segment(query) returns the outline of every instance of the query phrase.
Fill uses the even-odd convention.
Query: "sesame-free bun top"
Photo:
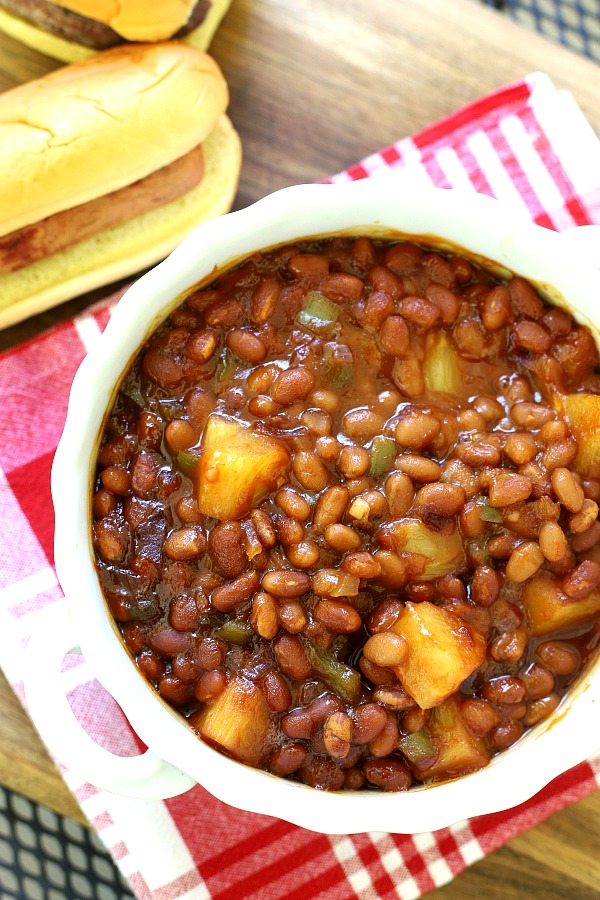
[[[68,63],[87,58],[98,51],[75,41],[51,33],[3,9],[0,9],[0,29],[16,40],[49,56]],[[204,19],[182,39],[185,43],[204,51],[209,47],[213,37],[230,5],[230,0],[210,0]],[[123,0],[119,5],[123,7],[133,5],[139,10],[145,5],[147,16],[155,17],[155,2],[157,7],[167,3],[165,0],[138,0]],[[79,6],[90,6],[89,18],[94,18],[90,7],[100,5],[89,0],[79,0]],[[158,34],[153,18],[152,25],[139,26],[152,34]],[[188,15],[194,4],[181,1],[178,6],[188,6]],[[180,25],[164,37],[169,38],[176,34]],[[144,39],[148,42],[165,39],[155,37]],[[129,40],[123,35],[123,41]],[[168,0],[169,4],[175,0]]]
[[[126,40],[136,42],[159,41],[170,38],[186,24],[196,4],[196,0],[53,0],[57,5],[87,17],[101,22],[109,26]]]
[[[0,236],[133,183],[180,157],[204,141],[226,109],[229,97],[227,85],[216,62],[204,53],[178,41],[151,44],[130,44],[111,49],[0,94],[0,171],[6,173],[0,181]]]

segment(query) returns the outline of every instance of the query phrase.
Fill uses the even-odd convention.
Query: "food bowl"
[[[224,802],[254,812],[278,817],[324,834],[375,831],[414,833],[438,829],[468,817],[500,811],[525,801],[562,772],[582,761],[600,746],[600,721],[596,713],[600,687],[599,660],[585,671],[555,712],[483,769],[463,777],[398,793],[319,791],[236,762],[203,743],[136,670],[107,611],[94,565],[90,534],[90,497],[99,438],[121,377],[142,344],[196,282],[209,283],[214,274],[257,250],[308,237],[348,234],[378,237],[409,236],[441,249],[456,250],[498,272],[517,273],[533,282],[549,301],[564,306],[596,336],[594,303],[600,292],[600,278],[593,255],[598,229],[582,228],[561,235],[525,222],[520,214],[485,196],[454,191],[412,187],[405,176],[388,175],[351,184],[298,186],[282,190],[245,209],[199,227],[167,260],[133,284],[119,303],[102,337],[84,360],[73,383],[66,426],[53,464],[52,491],[56,514],[56,567],[66,597],[70,620],[60,606],[48,616],[48,627],[33,636],[29,648],[33,662],[25,689],[32,717],[55,755],[86,780],[108,790],[139,797],[174,796],[198,782]],[[62,658],[73,647],[78,645],[96,677],[117,702],[149,751],[139,757],[117,758],[92,742],[73,718],[57,680]]]

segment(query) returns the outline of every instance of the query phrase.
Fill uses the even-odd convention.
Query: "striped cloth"
[[[238,811],[214,799],[200,785],[180,797],[165,801],[132,800],[100,791],[63,768],[63,775],[140,900],[312,900],[393,900],[412,900],[449,881],[469,865],[563,807],[586,796],[600,784],[600,754],[561,776],[527,803],[509,811],[465,821],[440,831],[410,836],[375,833],[341,836],[320,835],[278,820]],[[600,221],[600,145],[571,96],[556,90],[546,75],[535,74],[469,106],[415,136],[396,143],[329,180],[338,181],[380,176],[391,168],[408,168],[418,182],[480,191],[514,203],[538,223],[557,230]],[[0,448],[0,662],[10,682],[22,698],[23,648],[45,606],[64,602],[53,567],[53,523],[49,481],[51,463],[65,417],[70,384],[81,359],[105,326],[116,297],[111,297],[78,318],[0,357],[0,398],[5,419]],[[124,756],[139,753],[139,743],[118,707],[93,679],[81,656],[71,655],[63,670],[64,689],[82,722],[99,743]]]

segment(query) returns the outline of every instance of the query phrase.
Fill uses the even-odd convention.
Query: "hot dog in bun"
[[[197,224],[229,210],[237,188],[241,161],[240,139],[226,115],[229,89],[214,59],[190,46],[174,41],[154,44],[132,44],[107,51],[0,94],[0,328],[13,323],[73,297],[145,269],[167,255]]]
[[[66,62],[73,62],[99,51],[128,42],[156,42],[174,38],[183,40],[205,51],[230,4],[230,0],[0,0],[0,29],[20,41],[48,55]]]

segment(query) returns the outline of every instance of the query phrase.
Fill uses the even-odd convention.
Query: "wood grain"
[[[210,49],[227,77],[231,92],[230,114],[243,139],[244,159],[236,207],[243,207],[271,191],[293,183],[318,180],[343,169],[372,152],[421,129],[479,97],[535,71],[547,71],[557,87],[570,90],[592,126],[600,133],[600,67],[558,46],[474,0],[376,0],[328,0],[327,4],[314,0],[235,0]],[[582,900],[600,897],[600,791],[561,812],[470,868],[449,884],[430,893],[435,900],[477,899],[504,900],[576,898]],[[0,782],[82,821],[83,817],[6,682],[0,678]],[[54,69],[59,64],[0,35],[0,91]],[[12,347],[79,311],[113,289],[107,287],[0,333],[0,349]]]

